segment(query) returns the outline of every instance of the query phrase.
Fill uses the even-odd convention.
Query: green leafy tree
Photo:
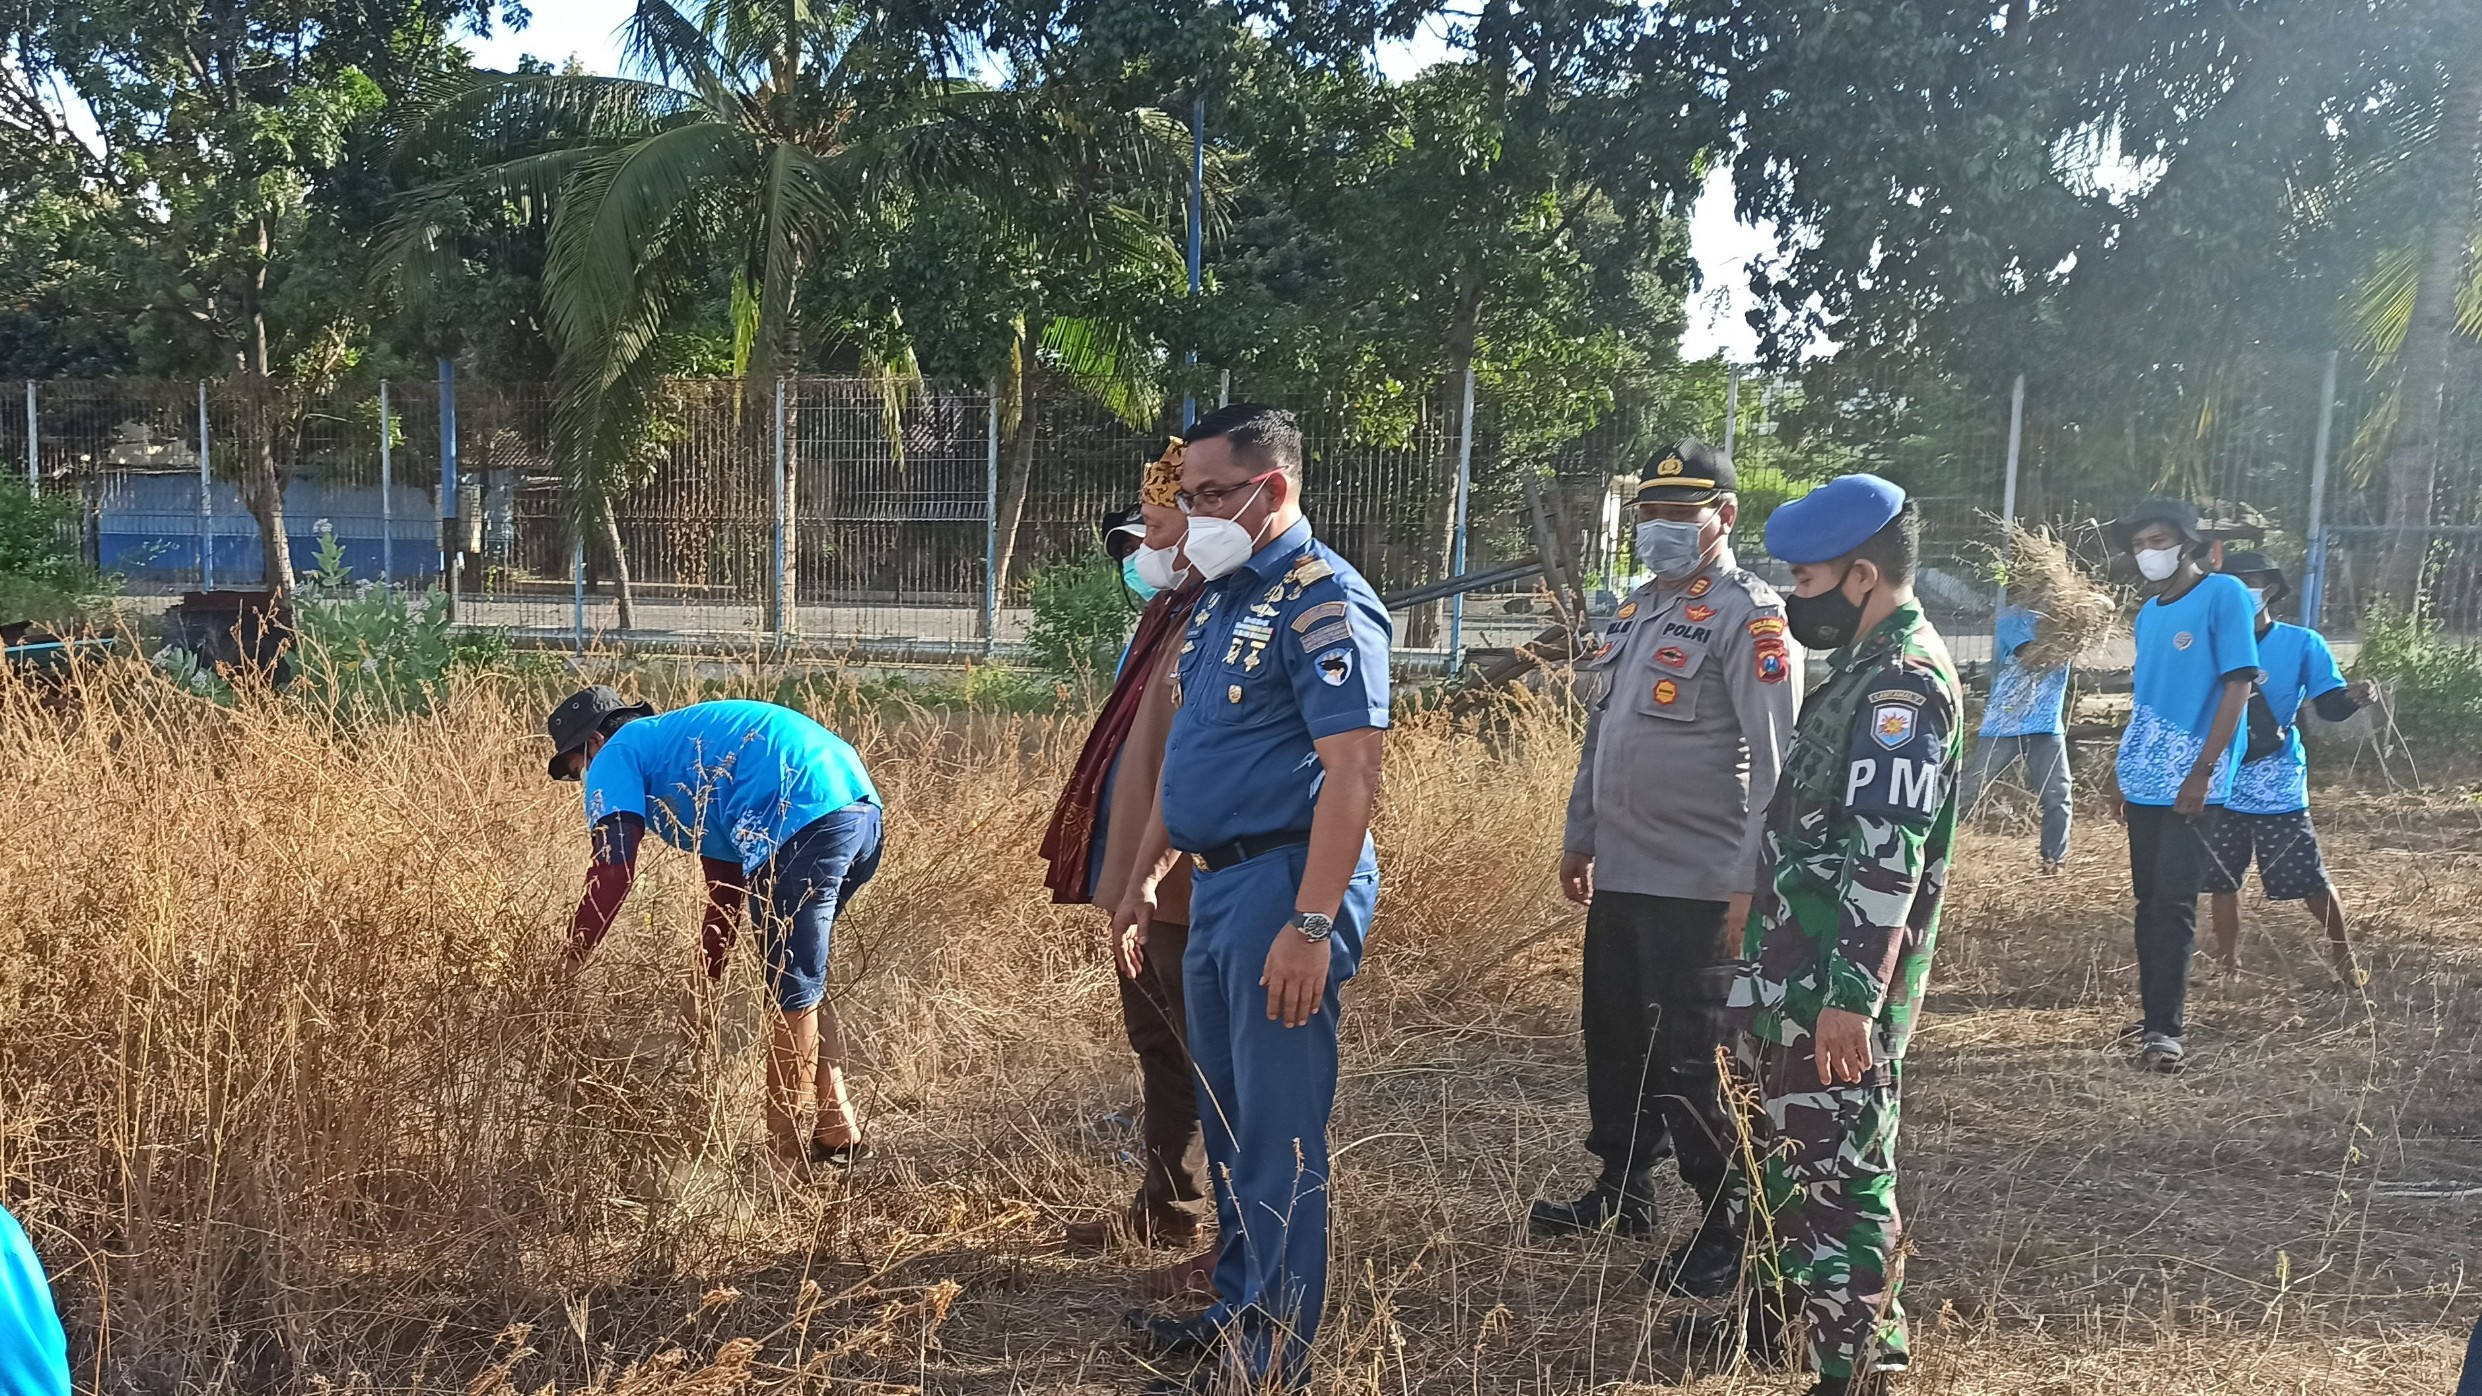
[[[878,372],[910,375],[906,331],[878,304],[813,305],[802,293],[834,285],[813,272],[875,257],[914,210],[941,197],[968,197],[1038,242],[1042,232],[1023,222],[1027,193],[1068,185],[1141,149],[1142,127],[1125,113],[1097,112],[1048,87],[994,87],[959,76],[971,35],[963,15],[905,5],[794,6],[710,0],[686,10],[660,0],[641,0],[626,28],[629,58],[643,78],[540,73],[494,76],[443,102],[430,126],[518,133],[486,166],[436,185],[399,227],[400,252],[434,245],[435,205],[466,207],[478,196],[548,200],[552,211],[542,285],[557,358],[555,444],[576,492],[608,518],[622,463],[638,448],[665,362],[660,343],[727,292],[736,370],[772,374],[817,357],[805,331],[821,325]]]
[[[0,69],[0,178],[41,191],[34,204],[56,253],[39,272],[39,298],[76,298],[90,325],[123,323],[124,362],[148,372],[227,372],[240,386],[234,449],[242,495],[259,527],[269,586],[293,585],[282,496],[294,466],[305,402],[354,367],[371,317],[358,269],[379,209],[382,117],[390,104],[464,59],[448,41],[452,26],[489,24],[497,0],[381,0],[344,9],[298,0],[206,0],[173,13],[145,0],[18,5],[5,16],[11,61]]]

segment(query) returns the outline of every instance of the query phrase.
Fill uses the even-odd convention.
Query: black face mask
[[[1851,642],[1856,636],[1864,607],[1844,597],[1842,586],[1850,571],[1849,567],[1833,588],[1814,596],[1787,595],[1783,598],[1788,629],[1792,638],[1811,650],[1832,650]]]

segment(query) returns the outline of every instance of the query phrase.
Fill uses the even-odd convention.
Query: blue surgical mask
[[[1142,602],[1150,601],[1161,589],[1149,584],[1139,575],[1136,556],[1132,554],[1121,559],[1121,576],[1125,586]]]

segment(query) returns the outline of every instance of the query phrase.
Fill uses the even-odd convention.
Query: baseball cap
[[[1097,524],[1107,556],[1118,562],[1133,552],[1143,539],[1145,523],[1141,509],[1137,505],[1103,511]]]

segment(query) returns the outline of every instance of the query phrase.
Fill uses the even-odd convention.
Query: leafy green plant
[[[1111,674],[1141,606],[1122,582],[1118,566],[1098,550],[1041,568],[1030,577],[1031,601],[1034,617],[1026,641],[1036,666],[1044,673],[1065,681],[1083,682],[1098,674]]]
[[[87,566],[72,541],[77,509],[72,501],[59,495],[37,496],[21,480],[0,480],[0,622],[31,620],[54,622],[75,617],[116,586],[118,580]]]
[[[448,675],[458,661],[461,645],[451,628],[446,597],[432,590],[409,594],[354,581],[333,531],[322,528],[314,568],[296,594],[295,695],[351,718],[425,712],[446,696]]]
[[[2354,676],[2380,681],[2388,685],[2395,724],[2405,735],[2423,739],[2460,741],[2482,736],[2482,646],[2447,638],[2426,604],[2406,611],[2382,601],[2373,604],[2363,620],[2361,649],[2354,665]]]

